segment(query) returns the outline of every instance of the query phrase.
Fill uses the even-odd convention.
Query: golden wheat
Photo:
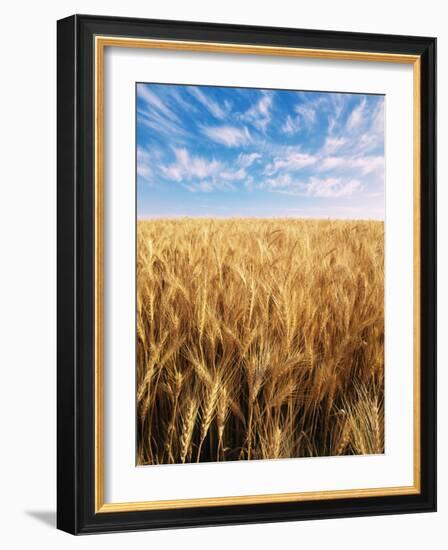
[[[383,222],[334,220],[249,219],[191,219],[139,221],[137,239],[137,376],[138,464],[154,464],[375,453],[384,453],[384,329]]]

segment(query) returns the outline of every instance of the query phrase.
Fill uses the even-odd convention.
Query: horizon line
[[[327,217],[319,216],[293,216],[289,215],[283,216],[227,216],[179,215],[157,216],[140,216],[138,215],[136,219],[140,221],[175,220],[200,219],[205,220],[233,220],[250,219],[259,220],[263,219],[268,220],[311,220],[334,221],[372,221],[383,222],[385,221],[384,217],[368,217],[370,218],[362,217],[337,217],[325,216]]]

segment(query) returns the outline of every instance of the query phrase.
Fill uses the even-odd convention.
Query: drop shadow
[[[26,510],[25,513],[49,527],[56,528],[56,511],[52,510]]]

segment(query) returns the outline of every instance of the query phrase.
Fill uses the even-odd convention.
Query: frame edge
[[[77,494],[77,415],[76,398],[77,394],[76,343],[76,186],[77,171],[76,162],[77,138],[77,15],[57,21],[57,439],[57,528],[72,534],[78,533]]]

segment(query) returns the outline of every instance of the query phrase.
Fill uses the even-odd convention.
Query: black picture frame
[[[57,91],[58,95],[57,118],[57,195],[58,269],[57,310],[58,321],[57,352],[57,438],[57,527],[71,534],[300,520],[436,511],[436,38],[233,25],[78,15],[57,21]],[[421,402],[420,431],[421,465],[420,492],[415,494],[231,505],[155,510],[118,511],[97,513],[95,509],[95,387],[94,365],[95,255],[94,234],[95,218],[94,195],[95,136],[94,119],[94,39],[96,35],[238,44],[413,55],[421,57],[421,144],[420,157],[421,175],[420,230],[421,269],[420,276]]]

